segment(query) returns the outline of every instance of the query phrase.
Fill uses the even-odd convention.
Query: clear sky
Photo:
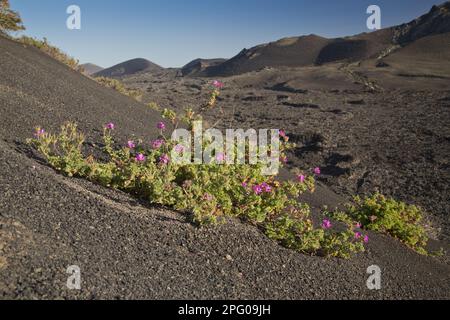
[[[441,4],[445,0],[387,0],[382,1],[368,0],[188,0],[15,0],[9,0],[13,9],[19,11],[27,28],[25,34],[41,38],[46,36],[49,41],[84,63],[90,62],[107,67],[126,60],[139,57],[145,58],[165,67],[179,67],[196,58],[230,58],[243,49],[289,36],[298,36],[312,33],[327,37],[343,36],[366,32],[367,7],[372,4],[380,5],[382,16],[382,28],[407,22],[428,11],[433,4]],[[81,8],[81,30],[68,30],[66,26],[67,7],[74,4]]]

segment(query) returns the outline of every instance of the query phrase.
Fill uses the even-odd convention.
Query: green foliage
[[[74,70],[79,71],[79,72],[83,71],[82,67],[79,65],[79,61],[69,56],[58,48],[52,45],[48,42],[46,38],[44,38],[41,40],[26,36],[21,37],[16,39],[15,40],[27,46],[31,46],[36,48],[42,51],[51,57],[65,64]]]
[[[262,174],[262,164],[220,164],[224,156],[216,154],[212,163],[201,165],[171,161],[169,155],[173,155],[172,151],[183,155],[185,147],[166,138],[163,133],[165,126],[162,122],[157,125],[162,135],[149,146],[129,140],[126,146],[117,146],[112,135],[114,124],[110,123],[104,128],[104,161],[99,161],[92,156],[84,157],[82,150],[84,137],[73,123],[63,125],[59,134],[49,134],[40,128],[36,129],[35,138],[28,140],[30,144],[40,152],[55,169],[69,176],[79,176],[105,186],[121,190],[148,200],[151,203],[167,206],[190,214],[198,225],[223,222],[225,217],[235,217],[258,227],[270,238],[289,248],[305,253],[347,258],[353,254],[364,250],[363,243],[368,241],[360,236],[356,237],[352,226],[348,225],[345,231],[336,231],[331,226],[331,222],[327,220],[319,227],[315,227],[311,218],[309,206],[298,201],[298,197],[305,192],[314,192],[315,178],[298,171],[298,181],[278,181],[275,176],[266,176]],[[186,109],[184,114],[180,115],[169,109],[162,109],[155,104],[148,104],[151,108],[159,110],[164,118],[170,121],[176,127],[183,122],[192,132],[194,120],[202,119],[202,106],[197,114],[193,109]],[[285,157],[286,151],[294,147],[285,133],[280,131],[280,156]],[[215,80],[209,108],[215,107],[222,83]],[[122,92],[126,90],[119,81],[111,79],[101,78],[97,80]],[[274,151],[256,146],[258,155]],[[203,141],[203,151],[213,142],[205,137]],[[246,141],[245,157],[249,156],[249,142]]]
[[[170,120],[173,124],[177,123],[177,115],[175,111],[166,108],[164,108],[161,114],[164,119],[166,119]]]
[[[10,9],[9,0],[0,0],[0,34],[7,34],[7,32],[24,30],[25,28],[22,23],[20,16],[18,13]]]
[[[364,251],[364,237],[355,237],[355,232],[352,225],[348,225],[344,231],[338,232],[332,229],[315,229],[309,217],[309,209],[307,205],[304,205],[302,210],[283,215],[277,219],[272,221],[266,225],[266,235],[270,238],[278,241],[288,248],[294,249],[306,253],[315,253],[320,255],[346,258],[350,258],[353,254]]]
[[[362,223],[364,228],[384,233],[392,236],[398,239],[405,244],[422,254],[426,254],[425,247],[428,241],[425,228],[422,224],[423,220],[423,213],[419,208],[413,205],[408,205],[403,202],[388,198],[378,193],[372,196],[363,198],[355,197],[355,205],[348,205],[348,216]]]
[[[130,89],[126,87],[123,83],[116,79],[109,78],[105,77],[97,77],[93,79],[100,84],[109,88],[111,88],[119,92],[120,93],[130,97],[136,100],[141,101],[143,95],[142,91],[135,89]]]
[[[75,124],[68,123],[63,125],[59,134],[48,134],[38,127],[34,139],[30,139],[29,143],[40,152],[55,169],[69,176],[83,177],[102,185],[121,190],[148,200],[151,203],[167,206],[192,214],[194,222],[200,225],[222,222],[226,217],[235,217],[261,228],[267,236],[287,247],[305,253],[348,258],[353,253],[365,250],[361,240],[355,240],[350,229],[343,232],[321,228],[315,228],[310,217],[310,208],[305,204],[299,203],[297,199],[300,194],[314,189],[314,176],[307,177],[301,182],[279,181],[273,176],[268,177],[261,174],[261,165],[238,164],[234,165],[224,165],[214,162],[208,165],[180,164],[164,160],[174,147],[175,143],[161,136],[156,147],[150,148],[138,143],[119,148],[114,141],[111,127],[104,129],[104,151],[108,161],[99,161],[92,156],[84,157],[82,150],[84,136],[78,132]],[[255,193],[255,187],[260,187],[263,191]],[[283,149],[288,144],[281,144]],[[209,143],[206,138],[205,146]]]

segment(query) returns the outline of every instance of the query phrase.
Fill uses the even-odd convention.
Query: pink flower
[[[321,226],[324,229],[330,229],[332,226],[331,222],[329,221],[331,220],[325,219],[324,219]]]
[[[161,130],[165,130],[166,128],[166,126],[164,122],[160,122],[157,124],[157,128]]]
[[[360,229],[361,227],[362,229],[362,224],[359,222],[358,221],[355,225],[355,227]]]
[[[135,160],[138,162],[143,162],[147,159],[146,158],[142,153],[140,153],[136,155]]]
[[[304,175],[299,175],[298,174],[297,179],[300,183],[304,183],[304,182],[306,178]]]
[[[283,130],[279,130],[279,134],[281,138],[283,138],[284,141],[287,142],[289,141],[289,137],[287,136],[285,131]]]
[[[252,187],[253,190],[256,195],[260,195],[263,191],[262,187],[260,185],[256,185]]]
[[[168,164],[170,161],[170,159],[168,155],[167,154],[163,154],[159,159],[159,163],[164,164]]]
[[[225,160],[225,154],[223,153],[218,153],[216,156],[216,161],[219,163],[223,163]]]
[[[135,141],[131,141],[131,140],[127,142],[127,147],[130,149],[134,149],[136,146],[134,142]]]
[[[243,188],[247,188],[248,185],[247,182],[243,181],[245,182],[242,182],[242,186]]]
[[[358,240],[359,239],[360,239],[362,235],[361,234],[360,232],[356,232],[354,236],[354,238]]]
[[[175,152],[179,153],[183,153],[185,149],[183,145],[179,144],[177,144],[174,148]]]
[[[214,80],[213,82],[213,86],[218,89],[219,89],[223,88],[224,84],[221,82],[217,80]]]
[[[161,148],[162,145],[164,145],[164,140],[160,139],[158,139],[152,142],[152,148],[156,150],[157,149]]]
[[[265,182],[264,182],[260,185],[262,189],[262,190],[266,192],[266,193],[270,193],[272,191],[272,187],[268,184]]]
[[[320,175],[321,173],[321,169],[319,167],[315,167],[313,171],[315,175]]]
[[[37,128],[35,134],[34,132],[34,136],[38,138],[45,134],[45,130],[41,128]]]
[[[365,235],[363,241],[365,242],[363,243],[368,243],[369,241],[369,236],[367,235]]]
[[[115,129],[115,124],[111,122],[105,125],[106,129],[113,130]]]

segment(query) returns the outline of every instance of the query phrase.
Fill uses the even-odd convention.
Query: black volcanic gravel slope
[[[88,136],[100,134],[104,125],[111,121],[116,124],[118,136],[131,135],[135,134],[144,137],[157,137],[156,123],[161,120],[159,113],[147,108],[143,105],[108,88],[103,87],[92,80],[70,69],[34,48],[27,48],[10,40],[0,37],[0,94],[1,120],[0,133],[3,139],[22,141],[31,136],[35,126],[42,126],[48,131],[58,129],[66,120],[75,121]]]
[[[42,125],[48,130],[54,130],[66,119],[76,120],[92,139],[98,139],[98,128],[108,121],[113,121],[118,125],[118,134],[155,136],[154,123],[160,119],[157,115],[140,104],[101,86],[37,51],[0,38],[0,112],[2,123],[0,130],[0,283],[0,298],[56,298],[79,299],[106,298],[185,298],[316,299],[320,298],[339,299],[369,299],[450,298],[449,282],[450,266],[439,260],[419,255],[392,239],[372,233],[367,252],[349,261],[306,256],[283,248],[268,239],[255,228],[233,220],[221,226],[200,229],[187,222],[182,214],[168,210],[148,206],[123,193],[103,188],[82,180],[64,177],[27,155],[24,140],[31,135],[33,125]],[[382,268],[382,291],[369,291],[366,286],[366,268],[374,263]],[[81,291],[66,289],[67,266],[78,265],[81,269]],[[328,195],[319,189],[316,200]]]
[[[449,266],[432,259],[418,255],[397,242],[383,236],[371,234],[371,242],[366,253],[347,261],[306,256],[283,248],[268,239],[255,228],[235,221],[216,227],[199,229],[186,222],[182,215],[166,210],[146,207],[127,195],[93,185],[81,180],[66,178],[16,152],[4,143],[0,143],[0,184],[3,191],[0,201],[1,248],[0,298],[61,298],[80,299],[89,298],[204,299],[208,298],[255,299],[370,299],[449,298]],[[382,268],[382,291],[371,291],[366,288],[366,268],[374,263]],[[81,269],[81,291],[70,291],[64,286],[67,280],[66,267],[77,264]]]

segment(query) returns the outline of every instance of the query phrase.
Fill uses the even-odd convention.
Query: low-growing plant
[[[427,253],[425,248],[428,242],[428,238],[423,222],[424,218],[422,210],[416,206],[407,204],[403,202],[387,197],[381,194],[377,193],[371,196],[362,198],[358,196],[354,198],[354,204],[348,205],[348,209],[346,213],[338,213],[342,216],[346,216],[350,219],[358,221],[365,229],[376,231],[390,235],[396,238],[419,253],[423,254]]]
[[[276,240],[286,247],[306,253],[313,252],[320,255],[346,258],[350,258],[353,254],[364,251],[364,243],[368,242],[368,236],[357,236],[358,232],[354,231],[354,228],[350,226],[343,231],[335,231],[332,227],[330,220],[324,219],[321,228],[314,228],[311,220],[309,217],[309,208],[305,205],[303,215],[293,214],[284,214],[278,218],[267,223],[266,228],[266,233],[269,238]]]
[[[69,56],[58,48],[50,44],[46,38],[44,38],[41,40],[26,36],[22,36],[22,37],[14,39],[17,41],[27,46],[31,46],[36,48],[42,51],[53,58],[65,64],[71,68],[82,73],[83,69],[79,64],[79,61]]]
[[[298,197],[305,192],[314,191],[315,175],[320,174],[318,167],[309,175],[299,172],[296,181],[278,181],[275,176],[266,176],[262,174],[262,164],[222,164],[225,154],[216,154],[211,164],[181,164],[170,159],[171,152],[184,153],[185,147],[167,138],[164,133],[166,126],[161,122],[156,125],[162,134],[150,144],[132,140],[123,146],[118,146],[113,138],[114,124],[110,123],[105,126],[103,135],[105,160],[101,161],[90,155],[86,157],[83,153],[84,137],[78,130],[75,123],[67,123],[63,125],[59,134],[46,133],[42,128],[37,128],[34,138],[29,140],[30,144],[40,152],[55,169],[69,176],[76,176],[86,178],[101,185],[121,190],[142,198],[153,204],[163,205],[191,214],[194,222],[200,225],[223,222],[227,217],[235,217],[258,227],[270,238],[289,248],[305,253],[348,258],[351,254],[365,250],[363,244],[366,239],[355,237],[352,226],[344,231],[336,231],[329,220],[324,220],[321,226],[314,226],[308,205],[298,201]],[[191,109],[186,110],[186,114],[180,117],[166,108],[162,115],[177,125],[179,120],[189,125],[196,116]],[[281,154],[293,146],[284,132],[280,131],[280,148]],[[203,144],[206,148],[212,142],[204,138]],[[264,149],[258,149],[259,153],[269,151]]]
[[[128,88],[120,81],[119,80],[106,77],[97,77],[93,79],[100,84],[106,87],[111,88],[119,92],[120,93],[130,97],[136,100],[141,101],[143,94],[142,90]]]

